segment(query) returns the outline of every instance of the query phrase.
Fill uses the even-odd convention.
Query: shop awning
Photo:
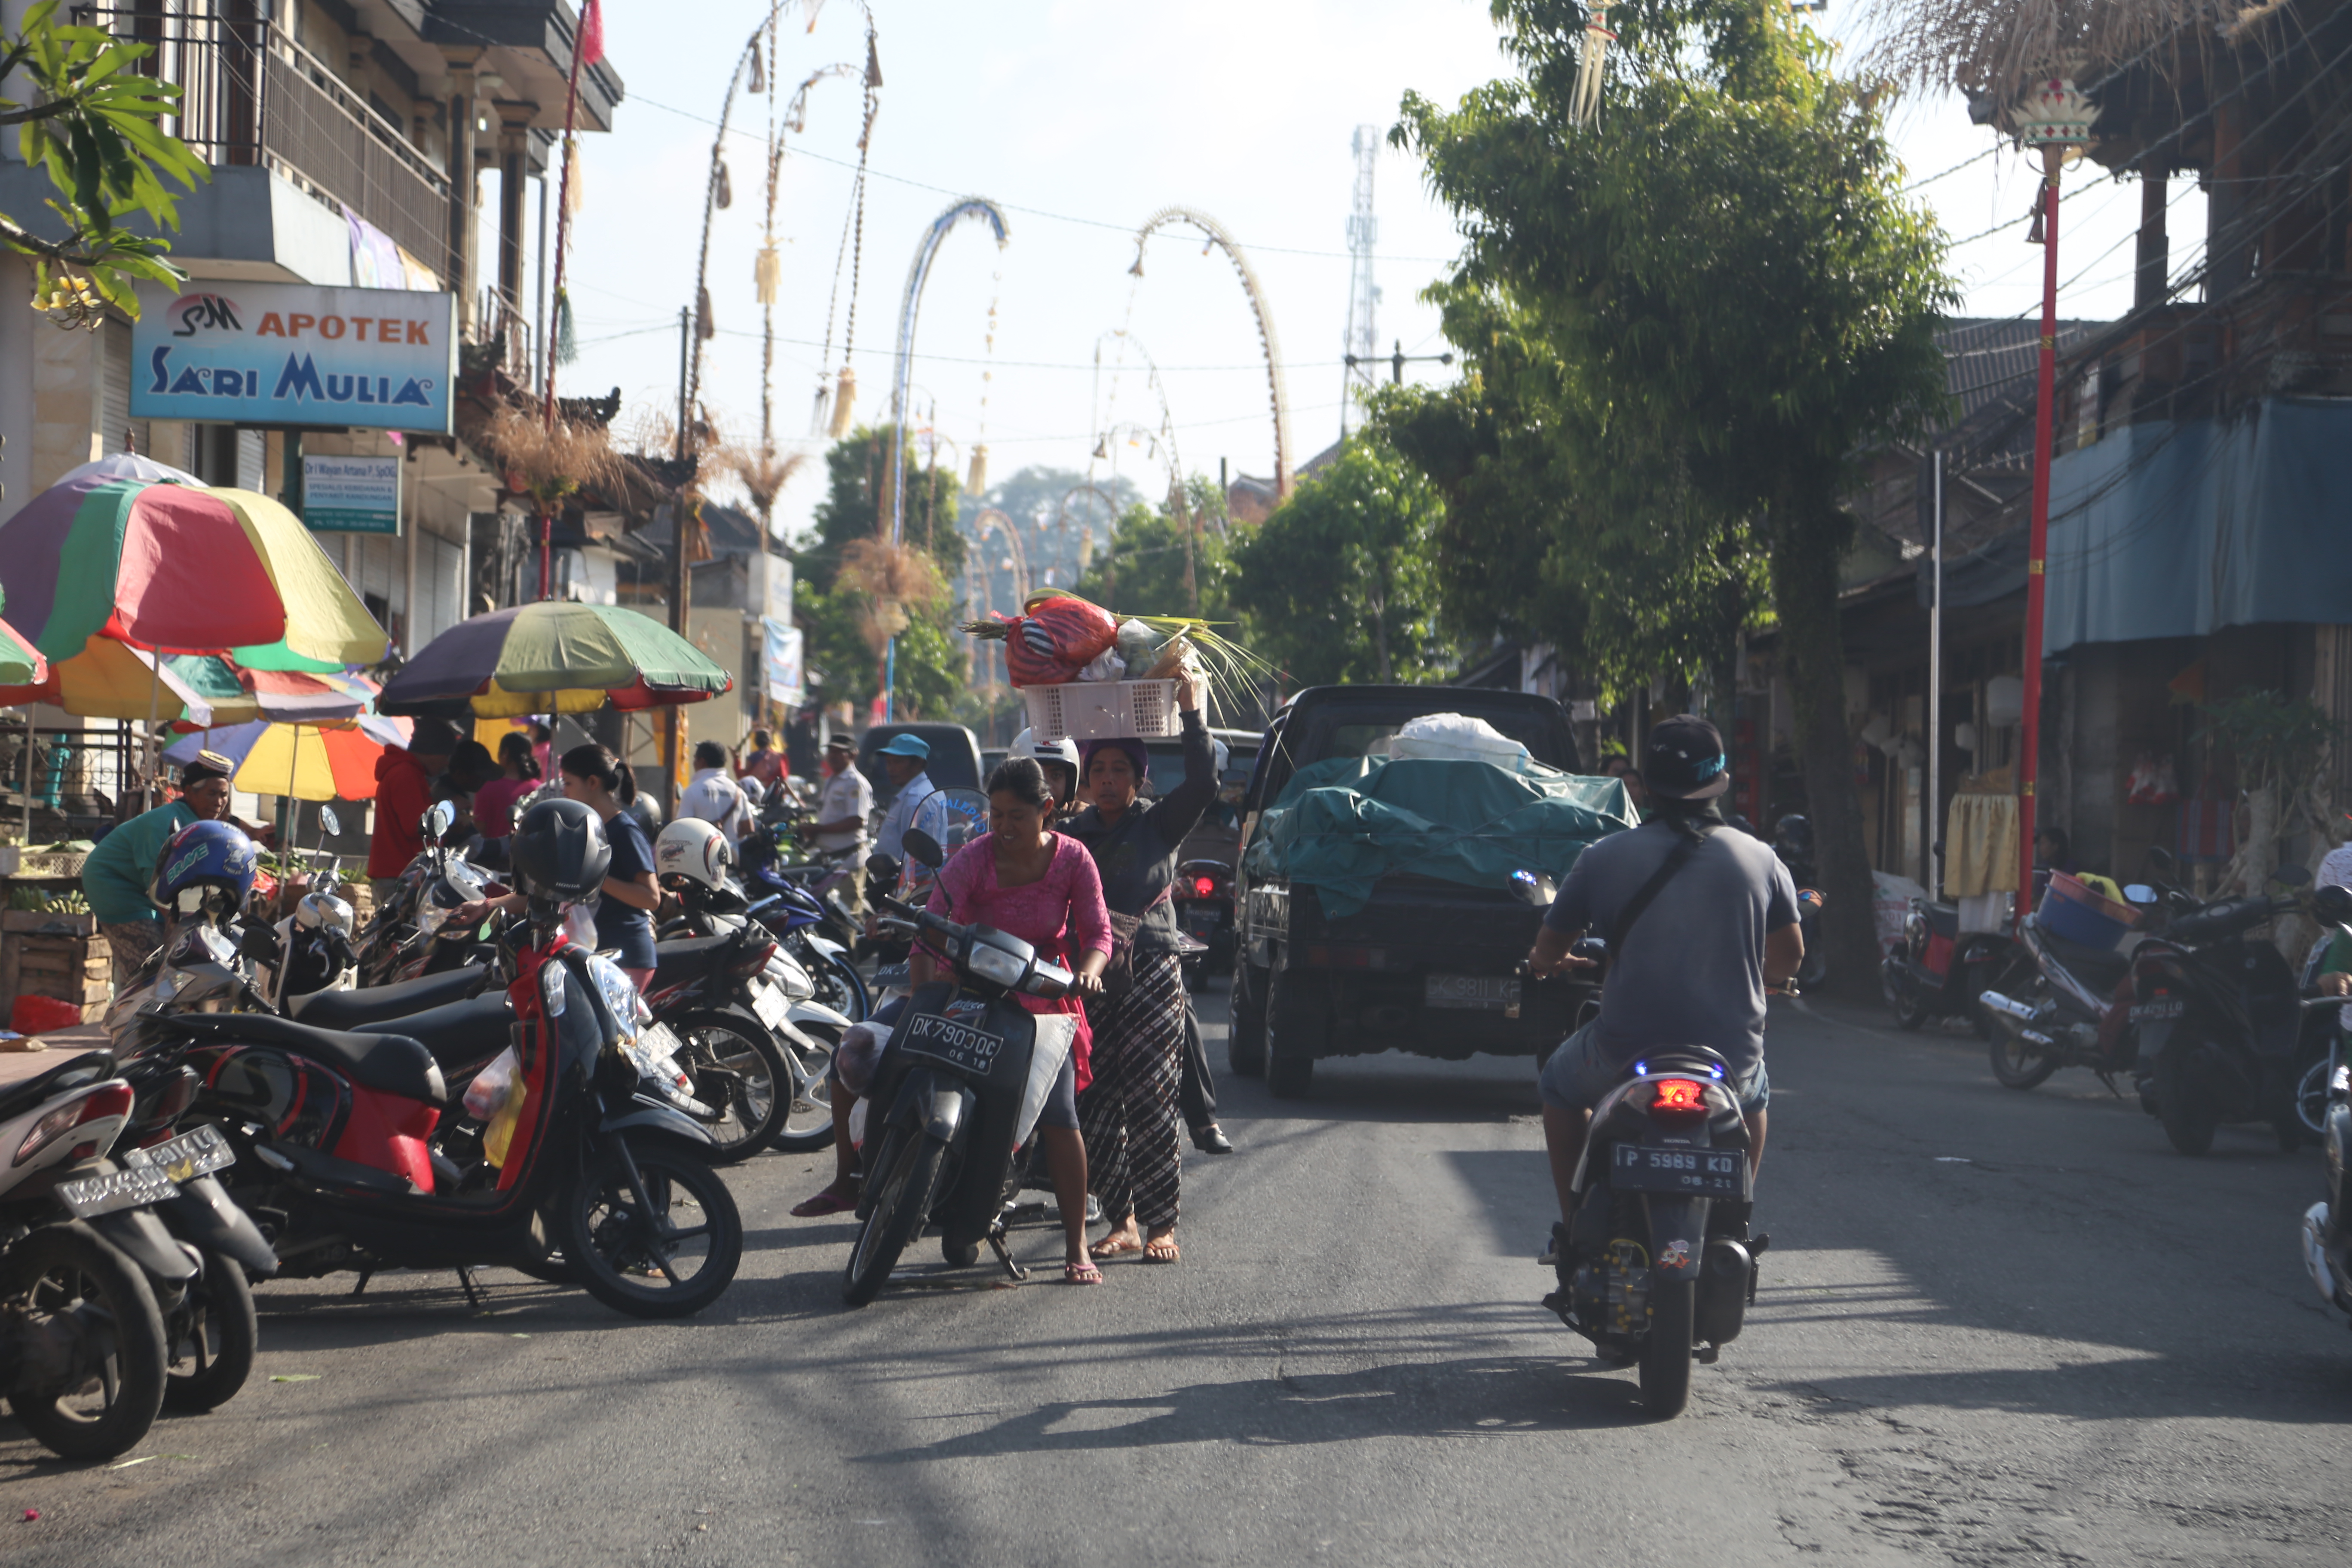
[[[2352,551],[2346,548],[2345,521],[2352,517],[2352,399],[2280,397],[2258,402],[2232,419],[2136,423],[2053,462],[2044,655],[2081,645],[2209,634],[2223,626],[2265,623],[2352,623]]]

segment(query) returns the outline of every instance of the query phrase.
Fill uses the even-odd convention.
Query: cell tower
[[[1376,340],[1375,310],[1381,296],[1372,278],[1377,224],[1373,209],[1373,179],[1381,136],[1379,126],[1367,124],[1356,127],[1351,144],[1356,164],[1352,205],[1346,230],[1352,268],[1344,352],[1349,362],[1344,375],[1340,433],[1343,441],[1361,415],[1357,394],[1376,384]]]

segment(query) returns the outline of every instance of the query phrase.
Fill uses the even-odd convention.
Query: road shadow
[[[853,1458],[852,1464],[892,1465],[1024,1454],[1140,1448],[1207,1442],[1286,1447],[1347,1442],[1375,1436],[1502,1436],[1607,1429],[1645,1423],[1636,1386],[1623,1375],[1545,1358],[1478,1358],[1398,1363],[1329,1373],[1277,1372],[1274,1376],[1190,1384],[1132,1398],[1046,1402],[967,1434]]]

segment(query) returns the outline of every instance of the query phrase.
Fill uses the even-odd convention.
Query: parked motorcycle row
[[[354,1275],[354,1294],[383,1268],[455,1270],[471,1300],[477,1267],[498,1264],[584,1291],[633,1318],[675,1318],[700,1311],[726,1290],[741,1258],[742,1225],[719,1168],[765,1149],[815,1150],[834,1138],[826,1076],[833,1048],[866,1009],[824,867],[762,863],[748,889],[719,856],[697,858],[690,831],[664,841],[656,869],[682,911],[659,935],[656,972],[641,992],[614,963],[566,934],[579,910],[536,889],[521,911],[460,927],[455,910],[505,888],[448,843],[455,814],[438,805],[424,819],[425,846],[363,930],[333,891],[310,891],[274,924],[256,912],[248,844],[241,879],[201,879],[168,896],[170,937],[108,1015],[110,1049],[82,1052],[0,1094],[0,1383],[11,1410],[39,1441],[67,1458],[110,1458],[140,1442],[163,1407],[210,1410],[234,1396],[253,1369],[257,1334],[251,1279]]]
[[[2180,1154],[2205,1155],[2223,1124],[2265,1126],[2286,1153],[2315,1142],[2323,1148],[2326,1196],[2302,1216],[2302,1261],[2324,1300],[2352,1318],[2352,1070],[2345,1047],[2352,1015],[2343,997],[2321,994],[2321,971],[2329,940],[2352,932],[2352,889],[2334,886],[2302,891],[2309,873],[2292,868],[2276,875],[2277,892],[2205,900],[2180,884],[2170,855],[2151,850],[2149,881],[2122,888],[2126,905],[2083,919],[2080,907],[2058,908],[2047,898],[2014,935],[1959,932],[1954,907],[1915,901],[1904,941],[1885,963],[1885,991],[1901,1027],[1918,1028],[1932,1017],[1970,1018],[1989,1042],[1993,1075],[2007,1087],[2030,1091],[2063,1068],[2085,1068],[2119,1096],[2128,1089]],[[2259,931],[2290,911],[2309,915],[2324,931],[2298,970]]]

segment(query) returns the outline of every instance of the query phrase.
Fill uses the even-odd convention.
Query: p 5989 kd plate
[[[1620,1142],[1613,1146],[1610,1182],[1619,1191],[1654,1192],[1736,1200],[1742,1197],[1745,1153],[1737,1150],[1680,1149]]]

